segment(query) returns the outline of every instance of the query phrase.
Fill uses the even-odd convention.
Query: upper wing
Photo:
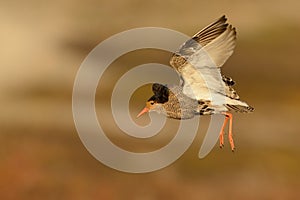
[[[227,24],[225,16],[223,16],[215,22],[209,25],[193,36],[193,38],[184,43],[177,52],[174,53],[170,61],[171,64],[181,76],[184,81],[183,92],[188,96],[199,100],[202,99],[206,99],[211,100],[211,92],[220,93],[226,96],[232,96],[227,91],[229,86],[225,84],[221,77],[220,68],[232,54],[235,46],[236,36],[235,28]]]

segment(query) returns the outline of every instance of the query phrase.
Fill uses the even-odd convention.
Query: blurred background
[[[300,165],[300,130],[299,126],[300,112],[300,72],[299,63],[300,27],[299,0],[285,0],[247,1],[243,0],[209,1],[156,1],[119,0],[103,1],[11,1],[0,1],[1,38],[0,59],[1,72],[0,80],[0,199],[122,199],[150,200],[156,199],[297,199],[300,195],[299,169]],[[237,83],[236,88],[242,99],[246,101],[255,108],[255,112],[247,115],[234,114],[234,136],[238,151],[231,153],[227,139],[225,149],[219,149],[218,144],[209,155],[201,160],[197,157],[199,149],[210,120],[209,116],[203,117],[196,139],[186,153],[178,160],[170,166],[155,172],[144,174],[129,174],[116,171],[105,166],[92,157],[81,142],[76,131],[72,116],[72,91],[74,79],[82,61],[95,46],[112,35],[132,28],[149,26],[170,28],[191,36],[205,26],[225,14],[238,31],[238,41],[235,52],[222,69],[224,74],[234,79]],[[108,120],[100,122],[108,129],[107,136],[120,147],[133,151],[146,151],[160,148],[171,140],[178,122],[170,119],[160,134],[146,141],[128,137],[116,127],[109,108],[111,91],[118,77],[136,65],[151,62],[167,64],[171,54],[167,52],[152,50],[142,50],[129,53],[119,58],[105,73],[99,84],[96,99],[97,115]],[[150,86],[146,85],[138,90],[132,98],[130,106],[133,116],[144,106],[144,102],[151,94]],[[145,116],[138,123],[145,124],[149,123],[149,118]]]

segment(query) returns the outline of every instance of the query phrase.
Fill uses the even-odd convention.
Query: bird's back
[[[193,99],[187,96],[183,92],[183,87],[175,85],[167,87],[170,91],[168,101],[163,104],[163,108],[165,109],[165,113],[169,118],[178,119],[188,119],[192,118],[196,115],[208,115],[225,112],[229,110],[231,111],[247,113],[245,112],[252,112],[253,108],[237,98],[237,99],[232,98],[224,96],[224,102],[220,104],[214,103],[214,101],[206,100],[199,100]]]
[[[197,110],[197,100],[192,99],[186,96],[182,91],[182,87],[175,85],[174,86],[170,86],[168,87],[170,91],[168,101],[163,104],[163,107],[165,110],[167,117],[177,119],[189,119],[193,117],[194,117],[196,108]]]
[[[196,115],[206,115],[213,114],[214,109],[213,108],[210,102],[210,101],[203,100],[203,101],[190,98],[183,93],[183,88],[179,86],[175,85],[177,86],[173,86],[169,87],[170,92],[168,101],[163,104],[167,117],[177,119],[188,119],[192,118]]]

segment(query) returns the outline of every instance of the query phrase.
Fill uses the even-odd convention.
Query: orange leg
[[[229,118],[226,116],[225,115],[225,119],[223,125],[221,129],[219,138],[220,142],[220,148],[224,147],[224,130]]]
[[[233,151],[235,150],[235,147],[232,134],[232,114],[230,113],[225,113],[227,112],[223,113],[225,115],[225,119],[220,133],[220,147],[221,149],[224,145],[224,130],[226,125],[229,119],[229,132],[228,137],[232,152]]]
[[[226,113],[226,117],[227,115],[229,119],[229,132],[228,137],[232,152],[233,151],[235,150],[234,139],[233,141],[232,130],[232,114],[230,113]]]

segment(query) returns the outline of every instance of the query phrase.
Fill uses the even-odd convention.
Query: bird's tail
[[[235,112],[246,113],[253,112],[254,110],[254,108],[248,105],[249,106],[234,105],[226,104],[226,107],[230,110],[234,110]]]
[[[232,110],[236,112],[245,113],[253,112],[254,110],[254,108],[250,106],[245,102],[238,100],[231,99],[230,102],[225,102],[228,104],[224,105],[230,110]]]

